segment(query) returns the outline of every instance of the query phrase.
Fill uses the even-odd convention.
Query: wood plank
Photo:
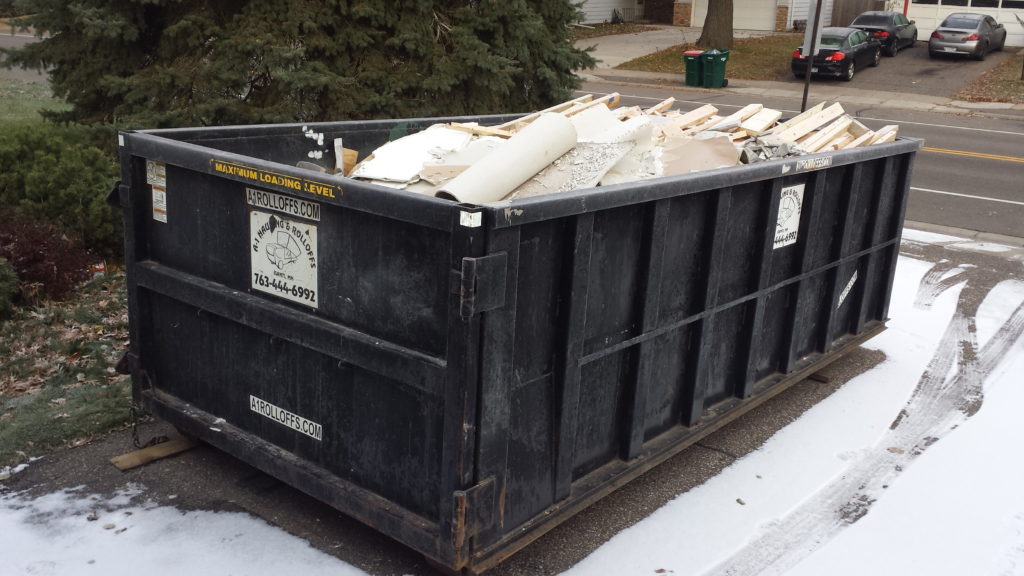
[[[808,152],[816,152],[822,149],[829,142],[846,131],[852,121],[849,115],[836,120],[830,124],[824,127],[801,144],[801,147]]]
[[[197,441],[178,436],[162,443],[114,457],[109,460],[119,470],[124,471],[139,467],[154,461],[172,456],[188,450],[197,445]]]
[[[875,131],[869,130],[861,135],[856,137],[852,141],[845,145],[843,149],[849,149],[868,145],[875,136]]]
[[[504,138],[508,138],[513,135],[513,131],[487,126],[483,126],[473,123],[449,123],[447,127],[460,131],[468,132],[472,134],[487,136],[495,136]]]
[[[795,124],[784,130],[772,136],[782,141],[795,141],[804,136],[836,119],[845,112],[840,103],[836,103],[800,122]]]
[[[797,124],[811,117],[824,109],[825,102],[822,102],[784,122],[778,124],[767,133],[773,134],[781,132],[796,124]]]
[[[612,108],[618,105],[620,97],[620,93],[612,93],[603,97],[587,102],[574,105],[566,110],[560,112],[563,116],[570,117],[594,106],[605,104],[608,108]]]
[[[845,132],[828,142],[821,150],[837,150],[844,149],[847,144],[854,140],[854,136],[848,132]]]
[[[644,111],[645,114],[654,115],[659,115],[669,110],[675,102],[675,97],[670,97],[661,102],[649,108]]]
[[[718,112],[717,108],[709,104],[706,104],[698,108],[673,119],[673,123],[681,130],[696,126],[715,116]]]
[[[496,126],[493,128],[515,131],[523,127],[539,117],[544,113],[554,112],[559,113],[564,111],[570,108],[574,105],[591,101],[593,98],[593,94],[586,94],[577,98],[566,101],[545,109],[529,114],[518,119],[514,120]]]
[[[743,121],[740,125],[740,129],[753,136],[765,131],[774,125],[782,117],[782,111],[765,108]]]
[[[898,132],[898,125],[886,125],[877,131],[874,137],[869,144],[876,144],[894,141]]]
[[[708,129],[708,128],[721,121],[722,117],[715,115],[713,115],[703,122],[693,126],[683,132],[686,135],[690,135],[702,132]]]
[[[708,129],[715,130],[722,130],[731,131],[739,128],[740,124],[745,120],[755,115],[763,109],[763,105],[759,103],[755,103],[745,106],[736,112],[724,118],[719,122],[709,127]]]

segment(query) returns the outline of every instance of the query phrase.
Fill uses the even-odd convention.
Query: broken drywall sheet
[[[740,152],[732,142],[728,135],[717,133],[711,134],[703,133],[692,138],[677,138],[670,140],[665,143],[662,155],[663,171],[665,176],[686,174],[694,171],[715,169],[723,167],[734,166],[739,162]]]
[[[577,143],[577,134],[572,122],[564,116],[554,113],[545,113],[506,141],[503,145],[497,148],[441,187],[435,196],[464,202],[482,204],[500,200],[571,149]]]
[[[390,142],[376,149],[372,155],[354,168],[351,177],[372,180],[407,183],[416,181],[425,164],[435,162],[450,152],[466,147],[472,138],[472,134],[440,125],[433,125],[424,130]]]

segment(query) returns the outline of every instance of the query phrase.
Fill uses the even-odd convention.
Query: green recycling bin
[[[729,56],[729,50],[720,51],[716,49],[703,52],[701,59],[703,67],[703,86],[710,88],[718,88],[725,87],[728,83],[725,77],[726,71],[726,66]]]
[[[698,87],[703,85],[703,65],[701,56],[704,52],[700,50],[690,50],[684,52],[685,72],[685,85]]]

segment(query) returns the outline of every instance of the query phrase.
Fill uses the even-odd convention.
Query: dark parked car
[[[990,16],[970,13],[954,13],[949,15],[931,35],[929,42],[929,57],[935,57],[941,54],[956,55],[966,55],[982,61],[988,52],[1001,50],[1004,46],[1007,34],[1005,27]]]
[[[814,56],[811,71],[812,75],[836,76],[848,81],[854,77],[856,70],[866,66],[878,66],[880,59],[881,44],[863,31],[853,28],[827,27],[822,30],[821,41],[818,53]],[[807,70],[807,58],[802,54],[802,47],[793,51],[791,68],[795,76],[803,77]]]
[[[917,37],[917,28],[914,21],[908,20],[901,12],[887,11],[870,11],[859,14],[849,26],[866,31],[881,43],[886,55],[895,56],[902,47],[911,47],[915,44]]]

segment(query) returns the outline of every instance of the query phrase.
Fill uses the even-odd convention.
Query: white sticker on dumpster
[[[317,225],[289,219],[276,214],[251,209],[250,214],[251,288],[314,308],[318,308]]]
[[[275,210],[294,216],[316,221],[320,221],[320,204],[266,191],[250,188],[246,188],[247,201],[249,205],[259,208]]]
[[[146,179],[148,184],[165,188],[166,186],[166,163],[147,160],[146,163]]]
[[[306,435],[318,441],[322,441],[323,429],[321,425],[256,397],[249,395],[250,410],[276,422]]]
[[[781,188],[773,250],[797,243],[800,224],[802,205],[805,183]]]

